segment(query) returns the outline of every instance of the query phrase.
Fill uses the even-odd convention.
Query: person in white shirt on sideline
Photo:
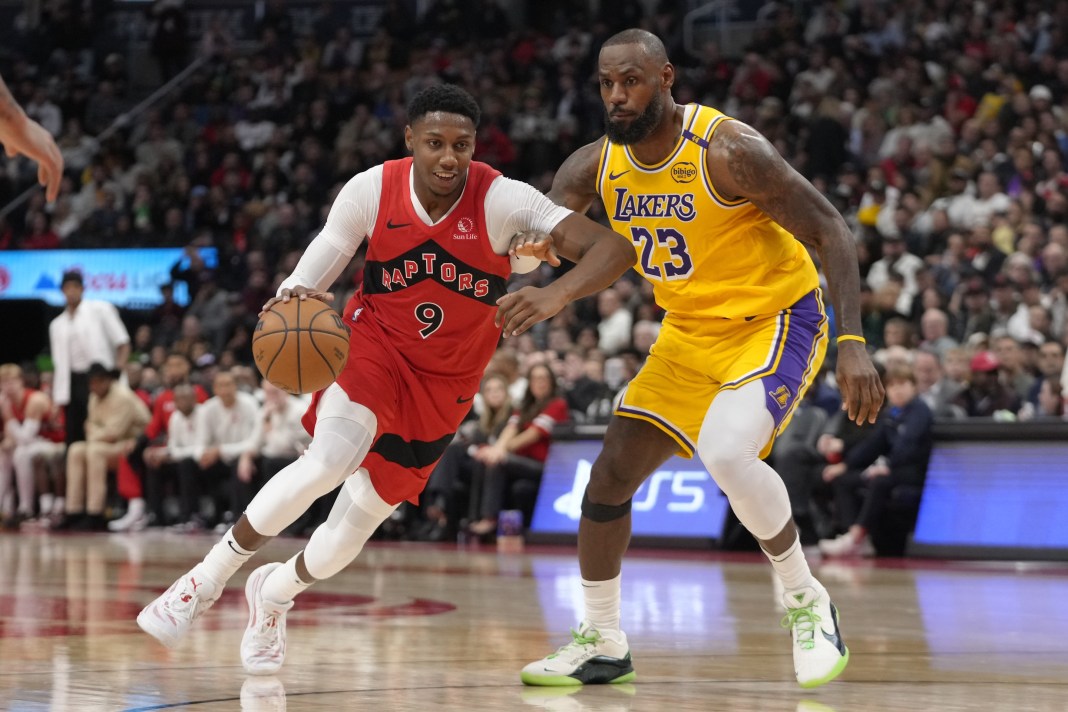
[[[184,524],[190,521],[196,508],[199,492],[197,487],[198,461],[202,451],[201,442],[204,438],[203,409],[198,402],[196,389],[188,383],[182,383],[173,388],[174,409],[168,418],[165,443],[146,447],[144,454],[146,468],[145,487],[149,522],[159,525],[165,524],[163,501],[170,481],[174,481],[179,503],[179,523]]]
[[[89,390],[88,371],[91,364],[98,363],[110,370],[119,367],[127,361],[130,351],[130,336],[114,305],[101,301],[83,299],[84,285],[82,274],[76,271],[68,271],[63,274],[60,287],[66,299],[66,309],[52,321],[49,328],[50,348],[54,366],[53,399],[57,405],[65,406],[67,445],[85,440],[85,422],[88,415]]]
[[[266,480],[297,459],[311,440],[301,421],[308,404],[305,400],[283,391],[264,379],[261,386],[263,393],[263,404],[259,409],[250,448],[239,455],[233,488],[232,512],[243,512],[254,495]]]
[[[217,489],[220,496],[215,499],[228,502],[228,513],[234,513],[233,505],[237,498],[234,484],[237,480],[236,469],[240,455],[250,449],[254,442],[259,406],[253,395],[239,391],[233,373],[222,371],[214,376],[212,388],[214,396],[202,405],[201,433],[198,439],[200,450],[196,463],[196,473],[180,470],[180,477],[196,477],[203,495]],[[198,528],[197,513],[193,512],[192,529]],[[220,520],[227,519],[225,513]]]

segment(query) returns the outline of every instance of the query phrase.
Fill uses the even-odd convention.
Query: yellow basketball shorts
[[[775,431],[761,455],[766,457],[776,436],[784,430],[805,392],[817,376],[827,349],[827,319],[820,290],[815,289],[790,307],[777,313],[744,320],[712,319],[673,319],[668,316],[645,364],[626,388],[615,411],[617,415],[641,419],[655,425],[679,443],[679,454],[688,458],[693,456],[702,424],[709,406],[720,390],[736,388],[759,379],[766,392],[765,403],[775,422]]]

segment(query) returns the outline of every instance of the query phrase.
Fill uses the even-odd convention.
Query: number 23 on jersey
[[[693,270],[693,261],[687,249],[685,237],[673,227],[663,227],[652,229],[641,226],[630,226],[631,240],[639,251],[642,271],[648,279],[656,281],[674,281],[688,278]]]

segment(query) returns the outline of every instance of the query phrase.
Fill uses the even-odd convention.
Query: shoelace
[[[547,658],[552,659],[562,654],[566,651],[576,646],[581,647],[595,644],[600,641],[601,637],[599,633],[595,630],[591,631],[591,635],[585,636],[575,629],[570,629],[572,641],[562,646],[554,653]]]
[[[814,601],[808,605],[794,609],[790,609],[780,622],[781,627],[788,629],[795,629],[797,633],[797,643],[802,649],[809,650],[815,646],[814,637],[816,624],[822,620],[820,616],[813,611]]]
[[[279,619],[285,612],[280,612],[268,611],[266,608],[262,609],[263,615],[263,620],[258,627],[255,634],[256,647],[261,651],[266,652],[272,652],[277,647],[278,633],[278,623]]]

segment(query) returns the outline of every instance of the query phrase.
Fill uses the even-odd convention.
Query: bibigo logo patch
[[[680,162],[673,165],[670,170],[671,177],[678,183],[688,183],[693,181],[696,177],[698,172],[696,166],[690,162]]]

